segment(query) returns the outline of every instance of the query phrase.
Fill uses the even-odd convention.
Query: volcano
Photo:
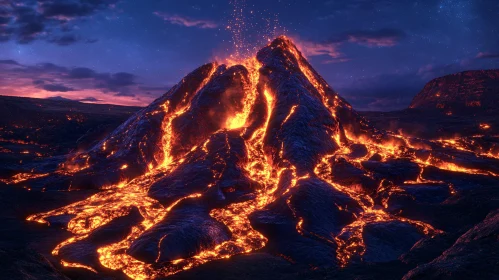
[[[52,252],[64,266],[86,269],[96,273],[112,270],[120,271],[134,279],[161,278],[206,265],[212,261],[263,252],[291,263],[312,268],[332,267],[339,269],[370,263],[389,263],[404,258],[410,263],[412,254],[434,248],[433,241],[448,238],[447,232],[471,222],[466,217],[450,218],[447,206],[459,201],[469,189],[498,184],[499,160],[496,154],[484,154],[454,146],[450,143],[408,137],[375,128],[330,87],[312,67],[293,43],[287,37],[279,37],[250,58],[226,64],[209,63],[195,70],[152,104],[136,113],[103,140],[86,151],[70,155],[64,160],[53,158],[25,173],[20,173],[4,181],[10,184],[28,185],[34,190],[96,190],[88,198],[54,210],[30,215],[27,220],[67,229],[72,236],[56,246]],[[437,248],[437,256],[445,250]]]

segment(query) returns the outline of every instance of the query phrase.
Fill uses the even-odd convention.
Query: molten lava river
[[[442,231],[425,222],[407,216],[396,207],[396,197],[414,198],[410,192],[415,186],[428,186],[443,190],[449,197],[459,192],[449,178],[440,174],[472,174],[496,177],[498,172],[483,166],[468,166],[460,160],[460,155],[483,157],[479,154],[454,147],[451,141],[432,141],[410,138],[374,128],[334,91],[310,65],[288,38],[279,37],[247,60],[218,65],[213,63],[202,66],[191,73],[164,95],[133,116],[110,135],[88,151],[72,155],[58,165],[56,170],[18,174],[5,182],[39,185],[46,189],[72,190],[85,189],[99,190],[93,196],[58,209],[29,216],[26,220],[51,225],[56,220],[65,220],[65,228],[73,235],[55,247],[52,252],[64,266],[84,268],[97,273],[103,269],[120,270],[132,279],[150,279],[168,276],[212,261],[261,250],[292,262],[315,266],[344,266],[369,260],[369,240],[365,239],[367,229],[377,225],[395,225],[406,229],[419,239],[439,235]]]

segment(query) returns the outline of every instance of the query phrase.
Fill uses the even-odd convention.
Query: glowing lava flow
[[[173,135],[171,123],[174,119],[187,111],[189,107],[184,106],[170,114],[167,110],[163,125],[163,136],[162,140],[163,152],[163,161],[151,171],[129,182],[124,182],[103,188],[103,191],[84,200],[55,210],[27,217],[27,221],[35,221],[41,223],[48,223],[47,217],[66,215],[74,215],[67,227],[68,231],[75,235],[61,243],[52,251],[52,255],[58,255],[61,248],[87,238],[92,231],[105,225],[117,218],[128,215],[132,208],[137,208],[144,219],[141,224],[132,228],[132,233],[125,239],[120,242],[98,249],[99,259],[102,265],[111,269],[121,269],[132,278],[141,279],[149,278],[152,273],[146,273],[147,265],[132,258],[124,253],[131,243],[145,231],[162,220],[173,207],[181,201],[185,199],[201,197],[201,194],[193,194],[178,200],[166,209],[158,202],[147,195],[150,186],[158,176],[171,170],[171,166],[175,159],[171,156],[171,146]],[[196,91],[196,94],[208,83],[215,71],[215,66],[207,77]],[[83,265],[62,261],[64,266],[86,268],[93,271],[96,269]],[[170,102],[166,102],[162,107],[167,109]]]
[[[256,131],[247,147],[249,155],[249,163],[245,167],[253,180],[262,179],[265,187],[259,191],[255,200],[232,204],[225,208],[211,210],[210,215],[227,226],[231,232],[232,236],[230,240],[222,243],[211,249],[205,250],[188,259],[178,259],[166,264],[158,270],[152,266],[139,261],[123,253],[116,253],[125,251],[138,236],[149,227],[144,226],[144,229],[134,228],[131,235],[121,242],[104,247],[99,249],[101,263],[108,268],[121,270],[134,279],[147,279],[159,276],[168,276],[213,260],[227,258],[235,254],[246,253],[262,248],[265,244],[267,239],[251,227],[248,216],[255,211],[262,208],[272,201],[272,197],[276,184],[275,179],[269,171],[272,167],[267,161],[263,151],[263,141],[272,109],[272,95],[265,91],[268,113],[266,124]],[[152,225],[163,219],[166,215],[180,200],[173,204],[154,220],[147,224]],[[202,196],[197,194],[186,198],[192,198]],[[260,163],[261,167],[257,169],[255,164]]]
[[[317,165],[315,169],[315,174],[320,178],[327,182],[334,188],[342,193],[346,194],[357,202],[363,211],[354,222],[344,227],[340,233],[334,239],[338,246],[337,253],[337,257],[338,261],[341,266],[346,266],[354,256],[362,257],[366,249],[363,237],[363,230],[366,225],[377,222],[399,221],[408,223],[420,229],[425,235],[434,235],[443,231],[435,229],[430,225],[422,222],[392,215],[377,207],[370,196],[363,195],[349,188],[334,182],[330,165],[325,157],[322,162]]]
[[[245,66],[249,73],[250,84],[244,86],[245,95],[243,102],[243,109],[230,118],[226,122],[226,127],[230,130],[239,128],[244,127],[253,107],[257,97],[258,92],[257,87],[259,80],[260,75],[259,72],[261,65],[254,56],[242,62],[241,65]]]
[[[442,139],[433,141],[433,142],[441,144],[443,147],[456,149],[476,154],[481,156],[486,157],[497,159],[499,159],[499,152],[485,151],[482,150],[476,151],[470,148],[470,146],[473,146],[475,140],[472,138],[471,140],[460,138],[455,138],[453,139]]]
[[[226,258],[238,253],[246,253],[265,246],[266,238],[252,228],[248,219],[249,214],[263,207],[272,201],[271,196],[275,190],[276,182],[276,174],[271,174],[272,167],[268,162],[263,150],[263,139],[265,135],[272,110],[272,95],[265,89],[264,94],[267,105],[267,119],[264,126],[256,130],[247,146],[248,152],[248,164],[244,167],[254,181],[263,182],[264,188],[260,190],[255,201],[249,201],[233,204],[223,209],[216,209],[211,211],[210,215],[227,226],[232,234],[232,239],[219,245],[212,249],[204,251],[189,259],[174,261],[160,269],[135,259],[125,253],[130,246],[140,235],[166,217],[169,211],[182,200],[188,199],[199,198],[202,194],[193,194],[177,200],[165,209],[161,204],[147,196],[148,189],[158,175],[172,170],[172,165],[175,161],[171,154],[171,148],[173,140],[172,121],[183,114],[190,108],[186,105],[172,112],[167,101],[163,106],[166,115],[163,124],[163,159],[161,164],[150,172],[131,181],[108,187],[104,191],[84,200],[59,209],[40,214],[29,216],[26,220],[47,223],[46,219],[51,216],[68,215],[76,216],[69,222],[67,229],[75,235],[57,246],[53,251],[53,255],[58,255],[61,248],[65,247],[84,239],[94,230],[107,224],[116,218],[128,215],[134,206],[139,210],[144,220],[141,224],[133,227],[129,236],[122,241],[102,247],[98,249],[99,260],[102,265],[113,270],[120,270],[132,278],[137,279],[149,279],[161,275],[170,275],[215,259]],[[229,128],[237,128],[243,126],[256,99],[259,65],[255,64],[254,68],[250,71],[252,84],[247,87],[247,94],[243,111],[236,115]],[[95,272],[95,268],[62,260],[63,266],[85,268]],[[206,80],[200,88],[206,85]],[[211,79],[212,72],[207,79]],[[251,62],[256,64],[256,59]]]
[[[162,140],[163,154],[163,158],[159,167],[162,169],[168,169],[174,160],[172,153],[172,144],[174,139],[173,126],[172,124],[174,120],[182,115],[190,109],[190,102],[184,98],[181,103],[186,103],[182,107],[178,109],[172,108],[169,100],[161,106],[164,109],[166,116],[163,122],[163,131]],[[200,85],[196,92],[196,93],[203,89],[210,80],[216,70],[216,65],[214,65],[210,72]]]
[[[42,178],[47,176],[51,174],[49,173],[40,174],[34,173],[19,173],[7,179],[0,179],[0,182],[2,182],[6,184],[17,184],[31,179]]]
[[[7,179],[0,179],[0,182],[7,184],[18,184],[30,180],[39,178],[43,178],[52,174],[50,173],[33,173],[32,169],[31,172],[19,173]],[[88,164],[89,159],[87,156],[85,162],[84,166],[74,165],[70,162],[75,159],[77,156],[72,157],[66,162],[60,165],[58,169],[55,173],[57,174],[70,175],[85,169],[89,167],[89,162]]]
[[[354,255],[362,256],[365,251],[365,246],[362,235],[364,226],[370,223],[376,222],[397,220],[411,224],[419,228],[426,234],[436,234],[442,232],[435,229],[430,225],[425,223],[395,216],[389,214],[380,209],[375,209],[375,204],[371,197],[366,195],[362,195],[351,189],[334,182],[334,178],[331,177],[331,167],[327,160],[335,155],[328,155],[323,158],[322,162],[317,165],[315,169],[315,175],[328,183],[337,190],[347,195],[356,201],[363,208],[363,213],[351,224],[343,228],[341,232],[332,240],[326,237],[318,236],[319,238],[327,241],[334,242],[338,245],[337,254],[337,258],[340,266],[346,266]],[[292,53],[296,60],[301,71],[319,93],[323,104],[330,112],[333,118],[338,121],[336,114],[336,107],[339,105],[338,100],[338,96],[334,96],[335,100],[330,105],[330,100],[326,93],[323,83],[319,82],[317,77],[309,67],[303,63],[297,49],[292,47],[287,50]],[[345,147],[342,145],[339,134],[333,136],[337,144],[342,148],[337,153],[344,152]],[[303,219],[300,218],[296,229],[301,233],[305,232],[302,227]],[[341,236],[348,236],[345,241]],[[386,152],[386,146],[381,149]],[[365,140],[359,143],[366,144]],[[293,108],[290,115],[294,112],[294,106]]]
[[[248,163],[244,167],[248,173],[250,178],[258,182],[262,182],[263,188],[259,190],[255,199],[253,200],[232,204],[225,208],[219,209],[215,209],[210,212],[211,216],[228,227],[232,235],[231,239],[218,245],[211,249],[205,250],[190,258],[176,260],[160,270],[159,274],[164,275],[170,275],[202,264],[212,260],[228,258],[236,254],[247,253],[262,248],[266,243],[267,239],[260,233],[252,228],[248,216],[257,210],[261,209],[273,200],[273,194],[276,189],[278,177],[277,174],[272,174],[273,167],[268,161],[263,150],[263,142],[272,111],[273,96],[265,89],[264,94],[267,106],[267,119],[264,125],[260,128],[256,130],[249,142],[246,146],[248,154]]]
[[[307,79],[312,86],[317,90],[320,95],[321,100],[323,104],[329,111],[331,115],[336,121],[336,123],[339,123],[336,114],[336,108],[339,104],[338,103],[338,97],[339,96],[335,95],[332,104],[330,104],[330,99],[327,95],[324,85],[329,86],[325,83],[321,83],[316,76],[312,70],[302,61],[302,57],[299,53],[299,50],[294,46],[290,46],[287,50],[292,54],[297,62],[301,72]],[[336,143],[341,146],[340,134],[336,134],[332,136]]]

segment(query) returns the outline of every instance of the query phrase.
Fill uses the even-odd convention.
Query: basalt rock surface
[[[450,248],[446,250],[438,257],[427,264],[419,266],[405,275],[403,279],[426,279],[430,278],[435,279],[474,279],[478,278],[483,279],[495,279],[499,273],[499,257],[498,253],[499,247],[498,241],[499,235],[499,211],[494,211],[487,216],[484,221],[478,224],[461,236],[457,240]]]

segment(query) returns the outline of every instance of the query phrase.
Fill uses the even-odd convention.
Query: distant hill
[[[127,107],[114,105],[94,104],[87,104],[76,101],[57,98],[53,99],[41,99],[5,96],[0,96],[0,161],[5,164],[11,165],[15,162],[19,163],[18,157],[21,153],[25,159],[35,156],[44,156],[68,153],[70,150],[87,148],[95,143],[126,120],[133,114],[141,109],[140,107]]]
[[[421,92],[415,96],[409,107],[426,109],[433,108],[439,109],[454,114],[461,114],[469,111],[486,110],[497,110],[499,106],[499,70],[476,70],[474,71],[467,71],[436,78],[427,83]]]
[[[132,107],[116,105],[84,103],[77,101],[61,97],[53,97],[45,99],[21,97],[5,96],[0,96],[0,124],[15,121],[16,116],[26,120],[26,116],[22,114],[26,111],[43,112],[65,112],[94,114],[113,115],[131,114],[142,108],[140,107]],[[9,118],[5,119],[6,115]]]
[[[427,83],[420,93],[416,95],[408,108],[400,111],[384,112],[362,112],[376,127],[388,130],[401,132],[408,135],[426,138],[444,138],[483,135],[488,136],[496,136],[499,132],[499,70],[476,70],[472,71],[466,71],[445,76],[434,79]]]

